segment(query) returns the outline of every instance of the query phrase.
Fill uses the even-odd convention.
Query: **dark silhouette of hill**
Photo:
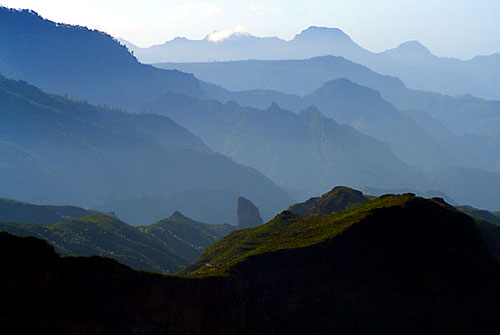
[[[263,226],[234,232],[208,249],[192,269],[198,269],[197,278],[162,276],[136,271],[106,258],[60,258],[45,242],[32,238],[20,238],[4,233],[0,233],[0,262],[4,275],[0,277],[3,302],[0,306],[4,331],[17,333],[96,332],[123,334],[132,330],[141,333],[210,334],[302,334],[308,332],[319,334],[352,334],[395,333],[418,334],[465,333],[496,334],[499,328],[499,264],[489,253],[472,219],[439,200],[427,200],[410,195],[382,197],[344,211],[322,216],[305,217],[284,212]]]
[[[436,56],[418,41],[407,41],[395,48],[378,53],[374,53],[361,47],[340,29],[323,27],[309,27],[288,42],[274,37],[262,38],[241,34],[232,36],[225,40],[214,42],[207,38],[201,41],[181,40],[175,39],[166,43],[148,48],[140,48],[126,43],[140,60],[147,63],[173,63],[227,61],[305,59],[323,56],[339,56],[364,65],[377,72],[401,78],[407,86],[416,89],[452,95],[472,94],[483,98],[500,100],[500,92],[498,88],[499,66],[500,54],[480,55],[467,60]]]
[[[274,104],[265,110],[242,107],[233,102],[222,103],[214,101],[204,101],[179,95],[167,94],[157,100],[150,108],[169,117],[198,135],[212,148],[227,155],[244,164],[255,167],[280,185],[288,186],[311,193],[325,192],[333,184],[343,184],[360,187],[366,185],[382,187],[417,187],[425,185],[426,181],[422,174],[406,165],[396,157],[389,146],[359,132],[350,126],[340,125],[333,120],[325,117],[314,107],[309,108],[298,114],[285,110]]]
[[[18,199],[35,203],[72,204],[87,207],[94,207],[103,203],[111,195],[125,199],[132,199],[147,195],[154,198],[165,198],[181,192],[217,189],[227,189],[237,194],[252,197],[270,215],[289,205],[291,199],[288,194],[255,170],[239,165],[228,158],[212,152],[202,141],[168,118],[152,114],[131,114],[90,105],[47,94],[25,83],[0,78],[0,104],[2,112],[0,126],[0,186],[2,197]],[[185,199],[188,206],[196,207],[195,199]],[[224,210],[232,215],[234,208],[233,204]]]
[[[50,93],[66,94],[70,97],[88,101],[92,103],[131,108],[149,100],[157,94],[168,92],[175,92],[195,95],[200,93],[199,83],[193,76],[175,71],[164,71],[138,62],[124,46],[107,34],[82,27],[56,23],[42,18],[33,11],[25,10],[21,11],[0,7],[0,20],[1,24],[0,37],[0,73],[10,78],[22,79]]]
[[[475,219],[477,228],[481,234],[484,241],[490,252],[496,259],[500,261],[500,218],[497,214],[485,210],[481,210],[470,206],[458,206],[457,209],[469,215]]]

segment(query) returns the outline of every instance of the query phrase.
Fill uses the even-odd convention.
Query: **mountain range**
[[[398,77],[410,88],[452,95],[472,94],[483,98],[500,100],[500,90],[497,79],[500,74],[500,53],[477,56],[469,60],[462,60],[436,56],[418,41],[404,42],[395,48],[377,53],[365,49],[355,42],[345,33],[337,28],[311,26],[295,36],[292,40],[287,41],[274,37],[260,38],[248,34],[236,33],[222,40],[214,41],[208,37],[202,40],[191,40],[180,38],[147,48],[140,48],[128,42],[121,40],[134,54],[140,60],[145,63],[162,63],[209,62],[213,63],[230,61],[255,60],[281,60],[304,59],[327,55],[339,56],[364,65],[377,72]]]
[[[175,68],[194,73],[202,79],[209,80],[235,91],[227,91],[221,88],[204,87],[214,99],[221,101],[236,101],[242,106],[262,108],[276,102],[281,107],[298,113],[312,104],[322,113],[342,122],[347,123],[359,130],[391,145],[398,158],[431,174],[428,178],[431,184],[427,189],[439,190],[443,184],[436,183],[436,175],[444,176],[461,171],[477,180],[490,200],[497,199],[495,182],[488,185],[486,175],[498,176],[500,169],[500,139],[497,120],[500,116],[500,102],[484,100],[470,96],[453,97],[430,92],[410,90],[397,78],[378,74],[365,67],[339,57],[327,56],[305,60],[275,61],[253,61],[183,64],[175,64]],[[450,184],[441,190],[454,198],[479,207],[494,209],[497,205],[486,204],[483,200],[479,200],[479,193],[465,192],[466,178],[462,176],[452,181],[458,183],[453,190]],[[238,81],[230,73],[238,73]]]
[[[2,54],[1,71],[10,76],[35,83],[43,89],[111,107],[102,106],[101,110],[117,108],[133,111],[169,115],[174,121],[161,120],[177,132],[158,130],[153,137],[169,150],[171,141],[177,154],[193,162],[192,151],[181,153],[168,133],[187,142],[181,146],[197,152],[215,150],[261,171],[301,200],[309,194],[325,192],[332,184],[389,189],[411,188],[424,193],[431,189],[443,191],[456,201],[492,210],[498,208],[493,199],[497,198],[498,188],[484,176],[492,175],[494,180],[500,171],[499,106],[497,101],[487,101],[469,96],[455,97],[409,89],[397,78],[382,75],[340,57],[328,56],[305,60],[229,62],[197,64],[177,64],[180,70],[191,71],[193,66],[213,74],[216,85],[234,77],[243,88],[259,90],[232,92],[177,71],[163,70],[141,64],[110,36],[97,31],[51,22],[30,11],[19,11],[2,8],[0,12],[4,29],[0,34]],[[65,203],[120,212],[132,223],[138,225],[158,220],[179,209],[191,217],[204,222],[236,223],[234,204],[240,195],[255,202],[267,220],[292,199],[283,191],[279,205],[271,206],[261,195],[244,193],[222,183],[174,188],[166,192],[151,191],[161,183],[155,182],[151,189],[131,193],[107,189],[93,203],[80,201],[83,193],[88,192],[92,184],[83,182],[82,189],[69,188],[52,173],[27,171],[22,173],[27,183],[16,183],[16,188],[23,184],[39,185],[43,192],[64,192]],[[342,153],[333,155],[338,148],[349,148],[355,152],[364,153],[359,143],[346,146],[348,138],[329,139],[328,150],[319,146],[310,152],[324,163],[323,167],[331,176],[326,179],[290,183],[288,169],[305,170],[308,164],[301,155],[304,147],[297,145],[291,133],[283,132],[284,138],[274,136],[275,130],[266,134],[263,128],[254,122],[267,122],[267,126],[282,121],[262,116],[276,102],[281,109],[300,113],[315,104],[320,113],[341,124],[346,122],[363,135],[369,135],[389,145],[395,155],[406,167],[390,159],[382,165],[376,161],[366,162],[368,156],[360,158],[361,166],[343,158],[352,156]],[[272,141],[271,152],[292,156],[280,158],[276,164],[287,162],[283,174],[263,154],[256,157],[252,141]],[[63,204],[54,195],[32,194],[26,189],[15,193],[2,193],[4,197],[43,203]],[[466,178],[452,179],[460,184],[450,187],[448,179],[441,180],[436,176],[451,174],[454,170],[474,176],[482,193],[466,192]],[[178,101],[193,99],[206,125],[188,123],[193,114],[179,107]],[[246,106],[257,107],[261,113],[216,112],[210,108],[221,109],[240,109]],[[397,164],[405,173],[396,172],[393,184],[387,184],[388,175],[382,178],[372,177],[394,169]],[[131,127],[114,122],[111,130],[126,136]],[[150,139],[154,129],[144,124],[138,135]],[[241,115],[259,115],[260,119],[247,119],[236,129],[234,120],[241,120]],[[8,155],[16,157],[20,166],[27,156],[19,156],[10,145]],[[222,108],[220,103],[238,101],[239,107],[234,104]],[[346,174],[351,171],[363,171],[355,178]],[[154,115],[147,115],[151,124],[160,119]],[[201,137],[210,148],[196,140],[194,134]],[[38,161],[30,165],[29,170],[44,163]],[[80,173],[84,165],[79,163],[74,171]],[[48,179],[53,188],[42,186]],[[319,37],[329,29],[318,29]],[[206,79],[201,72],[194,71],[199,78]],[[93,50],[94,56],[88,57],[87,50]],[[71,175],[72,183],[81,179]],[[307,124],[302,113],[302,128]],[[282,146],[284,141],[288,142],[286,152]],[[148,208],[148,212],[133,209]],[[82,45],[69,48],[77,42]],[[138,181],[144,189],[146,183]],[[191,198],[197,205],[190,205]],[[427,174],[423,178],[419,170]]]
[[[500,325],[500,211],[500,154],[500,101],[484,100],[498,93],[496,55],[464,61],[436,57],[417,42],[406,43],[395,49],[376,54],[361,48],[339,29],[311,27],[290,41],[239,34],[216,40],[212,34],[202,41],[179,39],[145,50],[129,45],[139,59],[166,53],[187,61],[202,57],[258,57],[262,60],[144,65],[119,41],[100,31],[48,21],[33,11],[0,8],[0,334],[224,334],[229,335],[332,334],[499,334]]]
[[[103,107],[98,107],[45,93],[23,82],[10,80],[0,77],[0,105],[2,110],[0,126],[0,189],[3,197],[23,200],[35,203],[72,204],[87,207],[98,207],[113,195],[118,198],[131,199],[147,195],[162,199],[187,191],[203,191],[215,189],[227,189],[236,194],[230,207],[225,208],[227,218],[234,216],[238,196],[243,195],[255,201],[266,217],[287,206],[291,200],[290,196],[271,181],[253,169],[238,164],[228,158],[213,152],[202,141],[168,118],[152,114],[131,114]],[[195,209],[202,196],[191,198],[185,205]]]
[[[448,205],[441,199],[422,199],[411,194],[391,195],[369,199],[352,190],[339,188],[320,198],[337,205],[333,207],[317,207],[322,201],[311,201],[302,208],[323,208],[312,216],[304,216],[285,211],[266,224],[255,228],[236,231],[209,247],[198,261],[183,271],[189,277],[165,276],[135,271],[112,260],[99,257],[61,257],[45,242],[31,237],[23,238],[0,232],[0,265],[4,274],[0,279],[0,286],[4,304],[0,305],[4,330],[29,333],[52,332],[86,332],[125,333],[131,330],[142,333],[172,332],[178,334],[274,334],[278,333],[299,334],[312,331],[316,334],[343,333],[380,333],[439,334],[445,332],[494,334],[499,327],[498,307],[500,268],[472,218]],[[22,316],[27,313],[31,316],[27,319]]]
[[[426,188],[426,179],[418,170],[410,167],[396,157],[389,146],[368,136],[362,134],[350,126],[340,125],[332,119],[325,117],[314,107],[308,108],[297,114],[281,108],[275,103],[265,110],[239,106],[236,102],[201,101],[194,98],[171,94],[166,94],[155,101],[150,107],[153,111],[168,116],[194,133],[199,134],[205,143],[217,151],[225,154],[240,162],[254,167],[279,184],[301,190],[311,194],[326,192],[332,184],[345,184],[358,187],[365,185],[381,187],[399,187],[411,185],[418,188]]]

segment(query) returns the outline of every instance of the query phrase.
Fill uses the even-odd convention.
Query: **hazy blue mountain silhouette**
[[[335,121],[324,116],[314,107],[308,108],[298,114],[282,109],[275,103],[265,110],[242,107],[234,102],[221,103],[214,101],[204,101],[180,95],[167,94],[149,107],[153,110],[170,117],[201,137],[208,145],[240,162],[254,167],[279,184],[312,193],[328,190],[332,185],[341,184],[361,186],[366,185],[394,185],[404,186],[413,185],[417,187],[425,185],[425,178],[417,171],[409,167],[396,157],[389,146],[359,132],[347,125],[340,125]]]
[[[72,204],[89,207],[103,204],[110,195],[125,199],[136,198],[146,195],[156,198],[166,198],[179,192],[218,189],[227,189],[255,200],[267,217],[288,206],[291,200],[287,193],[255,170],[238,164],[226,157],[212,152],[202,141],[168,118],[152,114],[131,114],[90,105],[47,94],[25,83],[1,78],[0,83],[0,154],[0,184],[1,196],[37,203]],[[186,200],[188,206],[196,207],[199,199]],[[227,216],[232,215],[235,204],[224,209]]]
[[[457,134],[475,133],[481,135],[500,134],[500,101],[489,101],[468,95],[452,96],[429,92],[408,89],[400,79],[374,72],[365,66],[359,65],[341,57],[327,56],[303,60],[265,61],[249,61],[206,63],[162,64],[158,66],[166,68],[172,68],[195,74],[199,79],[219,85],[230,91],[267,90],[271,91],[261,91],[258,97],[254,99],[247,98],[246,102],[260,108],[273,102],[278,102],[287,108],[294,108],[284,101],[290,101],[288,96],[282,94],[304,96],[316,90],[327,82],[335,79],[346,78],[356,83],[373,89],[381,93],[382,97],[401,110],[413,110],[426,111],[439,120],[450,130]],[[217,96],[217,91],[211,93]],[[240,92],[240,96],[247,95]],[[238,72],[238,76],[233,75]]]
[[[273,103],[277,104],[298,113],[309,106],[315,106],[324,114],[342,124],[349,124],[361,132],[391,145],[398,157],[409,164],[425,169],[454,166],[460,163],[459,154],[453,151],[449,144],[450,139],[435,138],[426,131],[425,124],[420,125],[413,119],[413,115],[401,112],[383,98],[377,91],[357,84],[344,78],[329,81],[313,92],[302,97],[269,90],[258,90],[230,92],[219,89],[211,92],[212,96],[221,101],[236,101],[242,105],[263,108]]]
[[[410,90],[397,78],[378,74],[365,67],[340,57],[326,56],[303,60],[271,61],[251,61],[208,63],[174,64],[181,70],[194,73],[203,80],[211,81],[235,92],[230,92],[202,83],[203,90],[214,98],[223,101],[234,100],[245,106],[264,108],[275,102],[284,108],[298,112],[313,102],[305,103],[303,97],[317,90],[332,80],[345,78],[358,84],[380,92],[382,98],[388,101],[409,118],[436,141],[438,146],[448,152],[462,164],[467,166],[500,172],[499,148],[500,138],[500,101],[488,101],[470,96],[449,96],[430,92]],[[320,109],[321,112],[328,115],[328,111]],[[421,144],[416,140],[415,145]],[[332,98],[331,105],[335,102]]]
[[[242,105],[256,106],[263,109],[276,102],[285,109],[299,112],[309,107],[302,97],[266,90],[232,93],[210,84],[200,82],[193,76],[174,71],[163,71],[141,64],[122,46],[108,35],[84,28],[58,24],[41,18],[33,12],[2,9],[0,13],[4,30],[0,31],[2,61],[0,70],[15,78],[23,78],[39,84],[42,88],[99,103],[126,107],[133,110],[147,110],[156,98],[168,92],[224,101],[235,100]],[[398,155],[427,168],[455,166],[495,171],[500,171],[499,154],[500,133],[499,102],[486,101],[469,96],[454,97],[407,89],[398,78],[380,75],[366,68],[340,57],[326,56],[302,61],[257,61],[202,64],[183,64],[184,70],[194,66],[209,72],[214,68],[223,73],[216,73],[215,83],[232,78],[245,88],[271,88],[288,93],[310,94],[333,79],[344,78],[381,92],[381,96],[403,112],[402,119],[425,132],[397,130],[404,135],[415,134],[414,146],[404,146],[405,142],[396,135],[391,138],[380,138],[391,144]],[[55,186],[43,192],[65,192],[70,198],[74,192],[50,173],[40,174],[42,170],[34,168],[42,164],[25,152],[21,154],[15,147],[5,148],[7,154],[26,166],[26,170],[36,169],[25,175],[31,175],[33,185],[48,182]],[[300,42],[318,40],[336,42],[355,52],[360,50],[344,33],[314,27],[295,39]],[[232,129],[234,116],[231,108],[211,117],[219,120],[216,125],[223,135]],[[225,138],[208,136],[213,130],[199,126],[199,135],[218,151],[225,152]],[[174,188],[169,194],[119,194],[120,202],[140,198],[146,195],[152,198],[168,200],[173,195],[187,190]],[[420,58],[425,57],[426,51],[416,43],[408,43],[399,52],[418,52]],[[424,153],[432,153],[424,165],[418,151],[412,156],[413,148],[425,148]],[[214,183],[191,191],[222,189],[227,187]],[[164,138],[163,145],[168,143],[162,131],[150,136]],[[437,131],[441,124],[450,131],[451,135]],[[118,128],[121,135],[126,134],[128,128],[122,125]],[[227,40],[234,42],[248,36],[239,35]],[[327,102],[333,105],[342,103],[335,98]],[[367,115],[362,110],[354,109],[364,119]],[[330,116],[333,110],[319,110]],[[100,205],[110,197],[101,197]],[[389,134],[373,127],[378,133]],[[205,105],[200,99],[196,104]],[[155,123],[154,117],[147,122]],[[190,125],[182,123],[190,130]],[[356,122],[358,127],[364,123]]]
[[[499,201],[500,197],[500,174],[476,169],[464,168],[447,168],[433,171],[427,174],[432,183],[441,190],[452,196],[455,200],[461,204],[467,204],[481,209],[492,210],[498,210],[500,205]]]
[[[26,10],[20,11],[0,7],[0,73],[10,78],[22,79],[50,93],[64,94],[96,104],[105,104],[115,106],[130,107],[146,101],[157,94],[171,91],[195,95],[199,93],[198,82],[193,76],[175,71],[163,71],[148,65],[140,64],[127,50],[124,46],[107,34],[83,27],[60,24],[44,19],[34,12]]]
[[[98,209],[108,212],[113,212],[123,220],[135,226],[142,225],[158,221],[168,216],[175,211],[180,211],[191,218],[200,221],[215,223],[226,223],[237,225],[236,206],[239,195],[236,191],[229,188],[223,189],[216,189],[206,189],[185,191],[173,194],[165,198],[153,198],[149,196],[144,196],[132,198],[120,198],[116,196],[110,197],[102,204],[98,206]],[[265,207],[262,212],[265,217],[269,218],[276,213],[271,212],[272,208]]]
[[[500,89],[498,85],[500,74],[500,54],[478,56],[465,61],[454,58],[439,57],[433,54],[418,41],[407,41],[393,49],[378,53],[372,52],[361,47],[339,28],[313,27],[306,29],[289,41],[273,37],[261,38],[241,34],[232,36],[225,40],[214,42],[208,37],[200,41],[176,39],[148,48],[139,48],[125,42],[141,61],[148,63],[181,62],[202,62],[219,61],[303,59],[328,55],[341,56],[353,61],[367,66],[377,72],[400,77],[408,87],[453,95],[470,94],[489,99],[500,99]]]
[[[125,40],[119,40],[125,45],[143,62],[148,63],[173,62],[197,62],[260,59],[301,59],[321,55],[330,55],[334,49],[338,54],[355,56],[360,53],[369,53],[352,41],[350,37],[339,29],[312,26],[295,36],[292,40],[288,41],[275,37],[258,37],[245,33],[235,33],[222,40],[213,40],[210,34],[201,40],[191,40],[179,37],[159,45],[155,45],[148,48],[140,48]]]

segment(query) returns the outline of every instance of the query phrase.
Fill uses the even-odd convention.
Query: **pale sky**
[[[419,40],[437,55],[466,59],[479,54],[489,54],[500,51],[500,0],[288,0],[209,0],[203,1],[155,0],[0,0],[0,4],[8,7],[33,9],[44,17],[57,22],[81,25],[104,31],[116,37],[121,37],[140,46],[159,44],[178,36],[200,40],[213,31],[245,31],[257,36],[275,36],[288,39],[309,26],[316,25],[340,28],[362,46],[373,51],[380,51],[395,47],[404,41]]]

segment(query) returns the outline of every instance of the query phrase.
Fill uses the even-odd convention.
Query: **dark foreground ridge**
[[[103,258],[61,258],[43,241],[33,238],[22,238],[0,233],[1,295],[0,325],[8,332],[26,333],[207,334],[448,334],[497,334],[500,326],[500,276],[498,263],[489,253],[472,219],[441,201],[424,199],[407,194],[385,196],[346,210],[323,216],[304,217],[285,211],[263,226],[234,232],[207,249],[201,259],[186,271],[188,278],[165,276],[135,271],[114,261]]]

